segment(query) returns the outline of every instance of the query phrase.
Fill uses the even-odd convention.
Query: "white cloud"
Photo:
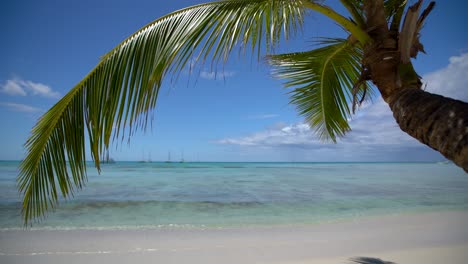
[[[270,155],[282,152],[296,155],[295,160],[303,160],[328,161],[332,160],[343,161],[357,161],[361,160],[378,161],[400,161],[433,160],[444,159],[441,155],[400,130],[388,106],[382,99],[378,97],[373,104],[365,105],[350,122],[352,130],[336,144],[320,142],[310,127],[306,124],[302,123],[278,125],[246,136],[225,138],[216,142],[220,144],[233,145],[255,149],[267,148]],[[423,79],[427,84],[427,91],[462,100],[468,101],[468,93],[465,88],[468,81],[468,52],[459,56],[451,57],[447,66],[437,71],[424,75]]]
[[[29,80],[24,80],[18,78],[6,80],[5,84],[1,85],[1,92],[11,95],[19,95],[23,96],[30,95],[37,95],[45,97],[53,98],[57,98],[61,95],[52,89],[52,88],[46,85],[41,83],[37,83]]]
[[[243,137],[224,138],[215,143],[237,146],[243,148],[258,149],[264,149],[266,154],[280,160],[287,160],[293,155],[295,161],[412,161],[442,159],[441,156],[400,130],[385,102],[381,99],[369,107],[355,119],[349,122],[353,130],[344,137],[338,140],[337,144],[320,141],[308,124],[302,123],[275,126]],[[289,157],[277,156],[282,153]],[[253,159],[262,159],[260,156]]]
[[[205,61],[202,59],[192,58],[187,63],[183,72],[188,75],[192,75],[194,73],[200,77],[207,80],[222,80],[236,75],[236,71],[214,70],[210,70],[205,67]],[[207,68],[213,69],[213,67],[209,67]]]
[[[31,113],[40,112],[43,110],[29,105],[13,103],[5,102],[0,102],[0,105],[8,108],[13,111],[18,112],[22,112]]]
[[[35,83],[31,81],[25,81],[23,82],[24,86],[29,88],[33,95],[40,95],[46,97],[56,98],[59,97],[59,93],[52,90],[49,86],[39,83]]]
[[[367,108],[365,113],[361,113],[359,117],[349,122],[352,129],[345,137],[339,140],[338,144],[353,148],[359,146],[365,146],[404,145],[406,146],[411,145],[418,146],[418,142],[400,130],[392,116],[390,111],[384,101],[379,99],[376,103]],[[336,144],[328,143],[320,141],[308,124],[302,123],[285,125],[285,124],[260,131],[247,136],[234,138],[227,138],[219,140],[218,143],[246,146],[262,146],[277,147],[286,146],[290,147],[313,148],[321,146],[326,146],[335,148]]]
[[[208,80],[224,79],[226,78],[235,76],[236,73],[232,71],[224,71],[220,72],[212,71],[201,71],[200,73],[200,77],[201,77]]]
[[[7,80],[1,87],[1,91],[9,95],[16,95],[25,96],[27,95],[26,91],[22,88],[20,84],[13,80]]]
[[[282,146],[307,145],[311,145],[319,143],[319,142],[314,136],[310,128],[307,124],[294,124],[290,125],[286,125],[273,127],[269,129],[252,134],[248,136],[236,138],[229,138],[223,139],[218,141],[218,143],[225,144],[229,144],[245,146],[264,146],[275,147]]]
[[[448,66],[444,68],[434,72],[424,75],[423,78],[424,83],[427,84],[427,91],[449,97],[464,101],[468,101],[468,94],[466,85],[468,84],[468,53],[465,53],[459,56],[450,57]]]

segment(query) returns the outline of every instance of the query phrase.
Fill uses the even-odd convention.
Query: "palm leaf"
[[[404,11],[408,2],[407,0],[388,0],[384,2],[385,6],[385,9],[387,17],[387,21],[391,21],[390,24],[390,29],[392,32],[394,34],[399,32],[399,28],[401,23],[401,19]]]
[[[321,139],[330,139],[335,142],[337,137],[342,136],[350,130],[348,119],[351,114],[349,105],[352,100],[352,94],[353,86],[360,78],[362,52],[358,44],[351,44],[345,39],[326,39],[320,42],[326,46],[317,49],[305,52],[268,56],[269,61],[274,67],[273,74],[278,78],[287,80],[284,85],[288,88],[293,87],[291,93],[291,104],[295,104],[299,113],[304,116],[307,121]],[[369,88],[363,84],[357,94],[363,95],[365,90]]]
[[[353,20],[359,27],[364,28],[365,28],[365,18],[364,13],[362,7],[362,1],[358,0],[340,0],[340,1],[343,5],[349,12]]]
[[[86,180],[85,157],[85,128],[89,139],[89,148],[97,169],[100,170],[100,155],[109,147],[111,140],[128,138],[137,130],[146,128],[150,111],[155,107],[159,89],[165,75],[179,73],[195,55],[197,59],[204,60],[210,56],[215,64],[218,60],[226,60],[229,54],[237,44],[245,48],[250,47],[253,52],[259,53],[264,45],[267,52],[275,47],[282,36],[287,37],[301,27],[304,13],[303,1],[285,0],[230,0],[198,5],[169,14],[147,25],[128,38],[103,57],[100,63],[80,82],[39,120],[26,143],[27,155],[20,165],[20,173],[18,177],[18,185],[23,197],[22,215],[25,222],[43,217],[47,210],[56,206],[60,195],[66,198],[82,187]]]
[[[396,264],[396,263],[388,261],[384,261],[384,260],[378,258],[364,257],[355,257],[357,258],[352,258],[351,261],[358,264]]]
[[[364,3],[364,0],[339,0],[347,9],[351,15],[356,24],[362,27],[366,26],[365,25],[365,18],[364,13],[362,7]],[[384,5],[387,21],[390,21],[393,16],[393,20],[400,21],[401,15],[407,4],[408,0],[384,0]]]

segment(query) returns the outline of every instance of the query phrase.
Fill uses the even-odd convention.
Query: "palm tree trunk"
[[[402,130],[414,138],[436,150],[462,168],[468,173],[468,103],[429,93],[421,89],[422,85],[420,78],[414,69],[410,60],[415,57],[421,49],[419,41],[419,28],[418,23],[422,23],[424,16],[417,18],[422,2],[418,1],[408,9],[405,17],[408,21],[407,26],[405,21],[400,33],[390,32],[385,14],[384,0],[365,0],[363,5],[367,20],[366,29],[372,40],[364,48],[363,66],[367,68],[370,78],[379,90],[383,98],[389,105],[397,122]],[[429,12],[434,4],[432,3],[424,12]]]
[[[463,169],[468,173],[468,103],[434,94],[415,88],[403,88],[392,94],[387,100],[393,113],[394,117],[402,130],[421,142],[438,151]]]

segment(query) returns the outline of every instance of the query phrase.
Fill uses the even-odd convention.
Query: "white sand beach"
[[[461,264],[467,263],[468,255],[468,212],[453,211],[369,217],[334,223],[326,223],[317,225],[210,229],[115,230],[98,231],[94,230],[52,231],[40,230],[18,231],[0,231],[0,264],[16,263],[181,263],[262,263],[266,264],[349,263],[349,258],[359,256],[376,257],[401,264],[410,263],[415,264],[442,263]]]

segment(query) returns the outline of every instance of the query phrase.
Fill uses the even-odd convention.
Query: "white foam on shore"
[[[6,253],[0,252],[0,256],[30,256],[51,255],[89,255],[110,254],[130,253],[134,253],[155,252],[161,249],[153,248],[136,248],[136,249],[124,251],[69,251],[54,251],[36,252],[14,253]],[[183,249],[180,250],[187,250],[187,248]]]

